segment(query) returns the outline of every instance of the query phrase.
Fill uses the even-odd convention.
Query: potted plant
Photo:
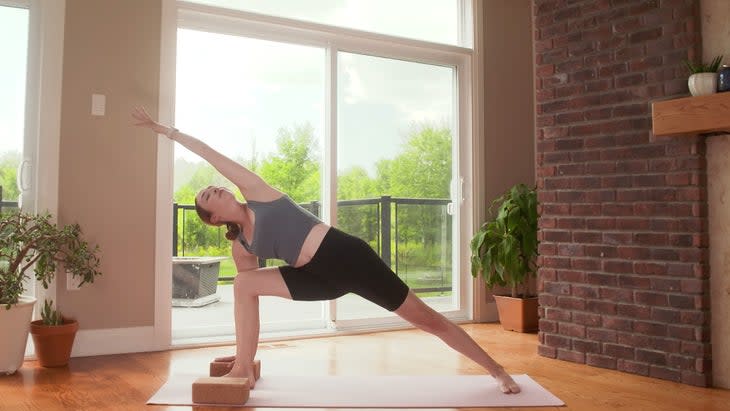
[[[41,366],[46,367],[59,367],[67,365],[69,360],[73,344],[78,327],[78,322],[73,319],[64,318],[59,312],[53,308],[53,301],[45,300],[43,308],[41,312],[41,319],[31,322],[30,328],[30,332],[33,339],[37,357]]]
[[[530,280],[536,276],[537,238],[537,199],[536,190],[523,184],[517,184],[492,202],[492,206],[498,206],[496,216],[484,223],[471,240],[471,272],[474,277],[481,275],[489,289],[507,286],[511,291],[509,296],[494,295],[503,329],[524,332],[536,331],[538,326],[537,299],[536,295],[530,293]],[[490,206],[490,215],[494,215]]]
[[[55,276],[58,265],[79,281],[79,285],[93,282],[95,277],[99,275],[98,247],[91,248],[81,237],[81,229],[78,223],[61,227],[51,222],[50,214],[32,214],[19,211],[0,214],[0,326],[3,336],[0,340],[0,371],[11,375],[22,365],[35,299],[24,295],[30,270],[33,270],[35,279],[47,288]]]
[[[693,63],[685,60],[685,64],[690,73],[688,80],[688,84],[689,90],[692,96],[697,96],[713,94],[717,91],[717,72],[720,66],[723,56],[721,55],[715,57],[710,64],[700,63]]]

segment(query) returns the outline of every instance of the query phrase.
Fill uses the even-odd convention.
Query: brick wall
[[[537,130],[537,181],[541,205],[539,263],[540,312],[539,353],[544,356],[701,386],[711,384],[706,172],[703,141],[700,137],[653,138],[651,134],[651,100],[687,94],[687,74],[681,61],[698,57],[700,48],[699,0],[534,0],[534,21]]]

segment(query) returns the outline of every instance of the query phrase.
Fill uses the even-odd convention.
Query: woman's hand
[[[148,128],[156,132],[156,133],[166,135],[169,139],[171,134],[175,129],[171,127],[165,126],[153,120],[143,107],[136,107],[132,113],[132,117],[136,120],[135,125]]]

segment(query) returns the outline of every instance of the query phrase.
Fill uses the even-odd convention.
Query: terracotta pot
[[[64,319],[63,325],[53,326],[44,325],[42,320],[31,321],[30,332],[34,342],[36,354],[41,366],[46,367],[61,367],[67,365],[69,360],[76,333],[78,329],[78,323],[76,320]]]
[[[538,297],[524,298],[515,298],[507,296],[494,296],[498,311],[501,324],[505,330],[521,332],[533,332],[538,330]]]

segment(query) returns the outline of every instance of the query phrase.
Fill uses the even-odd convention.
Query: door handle
[[[18,188],[21,193],[31,189],[30,181],[29,183],[30,172],[26,173],[26,168],[31,168],[31,164],[30,160],[23,159],[18,167],[16,175],[16,183]]]

